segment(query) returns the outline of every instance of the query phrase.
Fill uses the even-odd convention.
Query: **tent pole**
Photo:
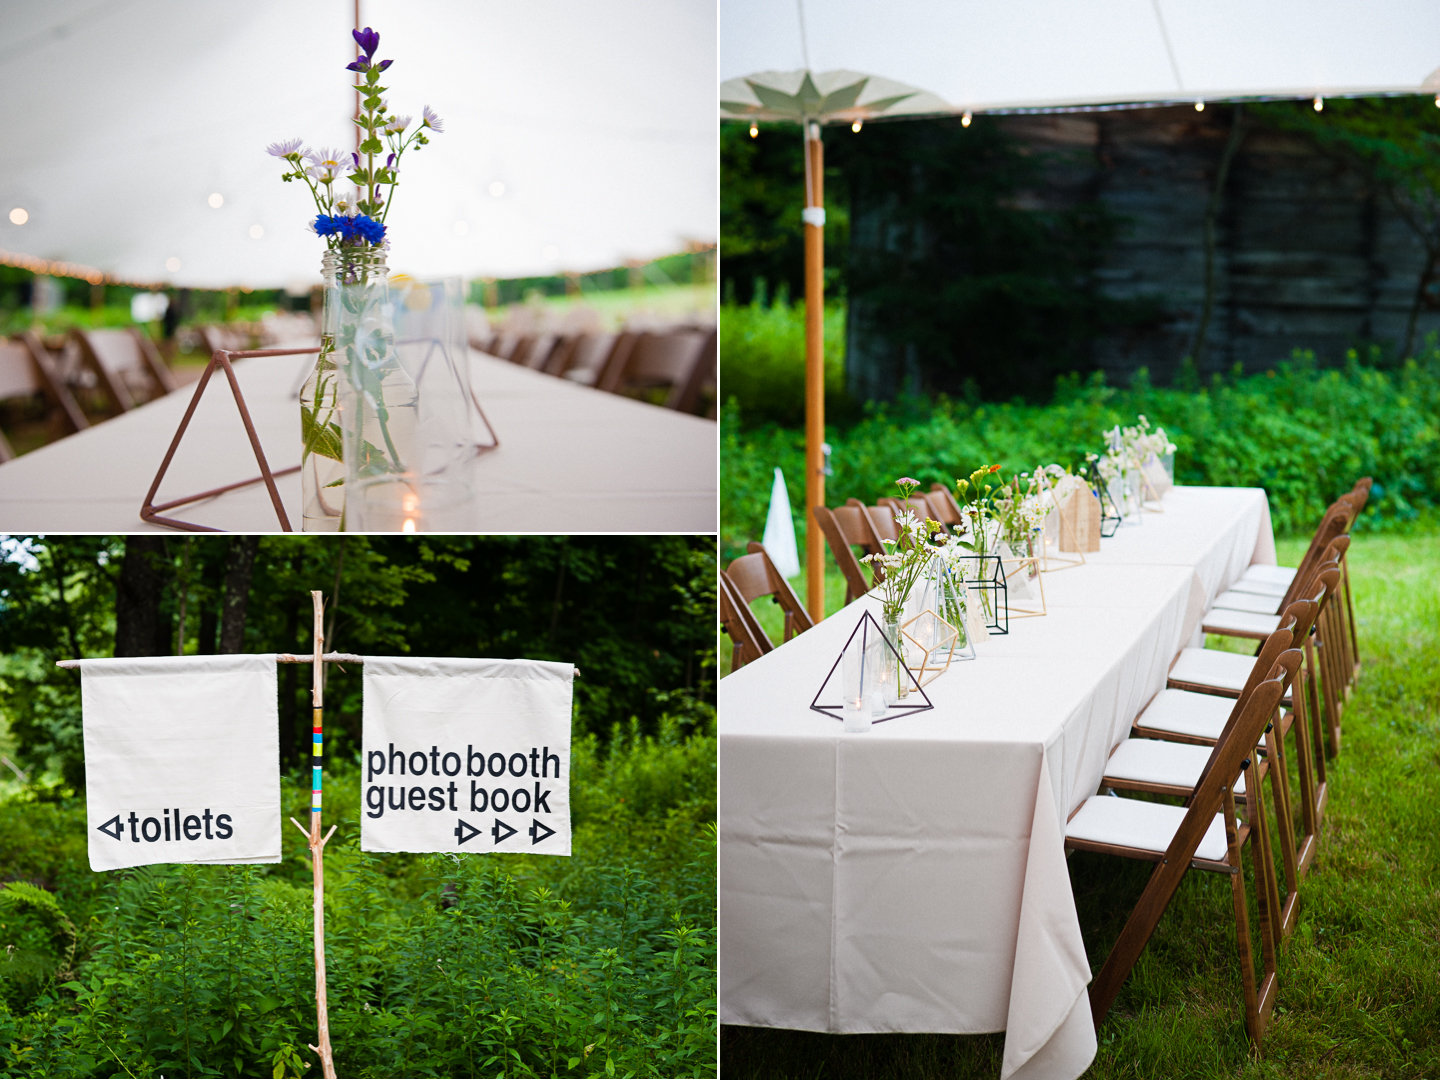
[[[813,621],[820,622],[825,616],[824,580],[825,552],[823,535],[813,518],[813,507],[826,505],[823,445],[825,441],[824,387],[823,188],[823,146],[818,123],[806,120],[804,124],[807,184],[805,209],[820,208],[819,214],[807,214],[804,226],[806,322],[806,498],[804,518],[806,545],[807,608]]]
[[[321,591],[312,591],[313,619],[313,658],[312,681],[313,724],[311,829],[309,835],[314,881],[314,948],[319,1046],[309,1047],[320,1056],[324,1077],[333,1080],[336,1076],[328,1026],[323,901],[324,897],[323,848],[328,837],[321,838],[322,817],[323,683],[323,647],[324,643],[323,600]]]

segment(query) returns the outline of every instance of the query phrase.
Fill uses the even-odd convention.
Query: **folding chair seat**
[[[731,672],[773,650],[773,645],[763,631],[754,614],[735,588],[727,574],[721,570],[718,581],[718,594],[721,624],[733,643]]]
[[[863,508],[847,505],[833,508],[820,506],[812,508],[812,512],[827,541],[831,554],[845,579],[847,587],[845,605],[866,594],[872,586],[866,582],[860,563],[852,548],[859,545],[869,555],[879,550],[872,538],[873,533]],[[874,566],[874,583],[879,584],[883,579],[883,568]]]
[[[1272,593],[1283,596],[1295,578],[1299,568],[1256,564],[1249,567],[1231,588],[1237,591]],[[1367,477],[1361,479],[1344,498],[1352,505],[1352,522],[1358,518],[1365,505],[1373,481]],[[1311,555],[1316,545],[1313,538],[1307,556]]]
[[[747,546],[748,554],[732,561],[725,571],[735,592],[747,606],[755,600],[769,595],[784,611],[784,629],[782,643],[813,626],[812,620],[789,584],[780,574],[762,544],[752,541]]]
[[[1212,751],[1186,808],[1104,795],[1091,796],[1071,815],[1066,827],[1065,847],[1153,862],[1157,865],[1108,957],[1090,984],[1092,1018],[1097,1030],[1190,868],[1226,873],[1230,878],[1244,1001],[1244,1023],[1250,1040],[1260,1043],[1276,1000],[1275,947],[1271,923],[1276,915],[1263,869],[1271,860],[1262,783],[1249,784],[1253,807],[1249,822],[1238,821],[1234,788],[1255,757],[1255,747],[1277,705],[1285,682],[1300,665],[1300,651],[1291,649],[1282,654],[1265,679],[1252,689]],[[1257,981],[1251,937],[1242,850],[1248,842],[1256,884],[1261,960]]]

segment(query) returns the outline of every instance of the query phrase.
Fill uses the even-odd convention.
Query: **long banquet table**
[[[869,595],[721,681],[719,700],[721,823],[721,1018],[724,1023],[834,1032],[1006,1032],[1002,1077],[1077,1077],[1097,1049],[1086,988],[1091,976],[1071,891],[1063,842],[1065,819],[1099,785],[1105,761],[1147,701],[1163,687],[1172,658],[1199,635],[1203,611],[1251,562],[1275,563],[1269,508],[1261,489],[1187,487],[1170,490],[1160,512],[1123,527],[1083,564],[1043,575],[1047,616],[1011,619],[1010,633],[977,645],[977,659],[957,664],[924,688],[935,709],[881,722],[862,734],[844,734],[839,721],[808,708],[864,607],[879,619],[879,600]]]
[[[471,353],[475,391],[500,438],[501,446],[470,464],[475,499],[469,529],[479,532],[713,532],[717,529],[717,424],[540,374],[477,352]],[[0,466],[0,530],[143,532],[138,510],[194,391],[189,385],[158,400]],[[259,470],[222,374],[211,380],[157,497],[157,502],[206,491],[257,475]],[[298,376],[312,357],[253,357],[235,362],[236,373],[271,468],[277,471],[299,463]],[[172,511],[183,520],[234,531],[279,531],[278,520],[262,484]],[[277,480],[292,528],[300,529],[300,485],[298,473]]]

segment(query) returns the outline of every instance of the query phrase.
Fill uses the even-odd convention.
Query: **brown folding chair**
[[[0,338],[0,399],[28,398],[38,393],[43,394],[50,407],[50,426],[52,431],[57,427],[67,432],[82,430],[90,425],[49,354],[37,337],[28,330],[19,341]],[[16,455],[5,435],[0,431],[0,462],[12,460]]]
[[[882,552],[886,550],[880,541],[888,539],[898,542],[900,538],[899,529],[892,508],[886,505],[867,506],[858,499],[851,498],[846,500],[846,505],[857,507],[864,511],[865,520],[868,524],[873,549]]]
[[[747,546],[748,554],[732,561],[725,570],[735,591],[747,605],[762,597],[771,596],[784,612],[784,628],[782,643],[799,633],[809,629],[815,624],[787,581],[780,575],[762,544],[752,541]]]
[[[112,410],[117,413],[131,410],[138,403],[173,391],[177,385],[169,369],[148,337],[136,329],[102,329],[84,330],[76,328],[71,334],[79,345],[84,362],[93,373],[112,401]]]
[[[700,414],[702,405],[708,405],[705,411],[712,419],[717,395],[718,328],[713,328],[703,339],[698,357],[692,365],[687,378],[674,382],[665,403],[666,408],[689,414]]]
[[[820,506],[812,508],[812,512],[827,541],[831,553],[847,583],[846,605],[866,594],[873,585],[866,582],[860,563],[852,548],[859,545],[868,554],[879,553],[872,540],[873,532],[863,508],[847,505],[833,508]],[[883,568],[875,566],[873,570],[874,585],[883,581]]]
[[[1274,935],[1269,924],[1275,916],[1261,869],[1268,857],[1262,783],[1248,785],[1256,806],[1249,822],[1237,825],[1234,790],[1241,773],[1249,769],[1262,733],[1301,660],[1298,649],[1283,653],[1264,681],[1257,684],[1213,749],[1186,808],[1101,795],[1091,796],[1071,815],[1066,828],[1066,847],[1153,862],[1157,865],[1111,951],[1089,987],[1091,1010],[1097,1032],[1126,978],[1144,950],[1187,872],[1192,868],[1227,873],[1230,878],[1243,990],[1245,1029],[1252,1042],[1259,1045],[1274,1007],[1276,995]],[[1241,853],[1246,840],[1250,843],[1260,924],[1261,965],[1257,984]]]
[[[568,369],[580,335],[572,334],[558,336],[552,349],[544,364],[539,370],[546,374],[559,377]]]
[[[1227,699],[1171,689],[1162,690],[1133,723],[1131,736],[1110,752],[1101,787],[1189,799],[1214,744],[1236,717],[1243,703],[1284,652],[1301,642],[1319,606],[1311,601],[1299,601],[1286,611],[1285,624],[1265,641],[1236,702],[1217,729],[1198,724],[1207,734],[1198,737],[1196,719],[1217,719]],[[1248,785],[1258,785],[1268,777],[1275,810],[1281,859],[1286,881],[1286,897],[1282,905],[1272,862],[1264,866],[1266,885],[1278,916],[1272,925],[1277,947],[1283,944],[1293,930],[1298,912],[1299,883],[1304,872],[1298,862],[1285,752],[1285,714],[1280,710],[1266,729],[1257,766],[1236,789],[1235,796],[1251,815],[1256,807]],[[1302,776],[1309,744],[1303,724],[1297,731]],[[1313,816],[1305,814],[1307,862],[1313,856],[1314,832],[1308,830]],[[1311,787],[1303,785],[1303,794],[1308,795]]]
[[[703,336],[690,330],[662,334],[645,333],[638,335],[622,366],[613,361],[608,365],[600,385],[602,389],[658,404],[668,402],[677,391],[688,383],[695,367],[700,361],[704,342]]]
[[[522,339],[522,343],[509,359],[516,364],[534,370],[542,370],[555,347],[557,340],[556,335],[547,333],[532,336]]]
[[[959,506],[949,488],[937,481],[926,495],[935,511],[936,519],[956,533],[965,531],[967,526]]]
[[[604,333],[585,333],[577,336],[572,350],[566,361],[564,368],[555,372],[559,376],[586,386],[597,386],[623,335]]]
[[[749,662],[773,650],[773,645],[763,631],[749,606],[740,595],[726,573],[721,571],[719,577],[719,601],[721,625],[733,642],[731,671],[735,671]]]

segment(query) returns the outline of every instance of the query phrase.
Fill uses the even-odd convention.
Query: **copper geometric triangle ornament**
[[[864,611],[809,707],[839,720],[858,715],[868,716],[872,725],[900,716],[934,709],[933,705],[899,651],[885,636],[880,626],[869,612]],[[904,687],[905,695],[893,702],[888,701],[890,693],[900,687]],[[835,680],[836,670],[841,671],[841,679]],[[832,702],[838,693],[841,701],[837,704]],[[839,681],[840,687],[831,687],[832,681]]]
[[[238,351],[216,350],[197,385],[191,400],[146,496],[140,512],[141,519],[146,522],[194,532],[219,532],[223,530],[160,516],[161,512],[216,496],[229,491],[263,482],[266,486],[283,532],[293,532],[275,484],[275,478],[299,471],[300,465],[274,472],[270,469],[231,364],[231,360],[253,357],[297,355],[320,352],[318,347],[306,348]],[[173,458],[212,375],[218,368],[224,371],[261,472],[261,476],[230,484],[195,495],[155,505],[153,500]]]

